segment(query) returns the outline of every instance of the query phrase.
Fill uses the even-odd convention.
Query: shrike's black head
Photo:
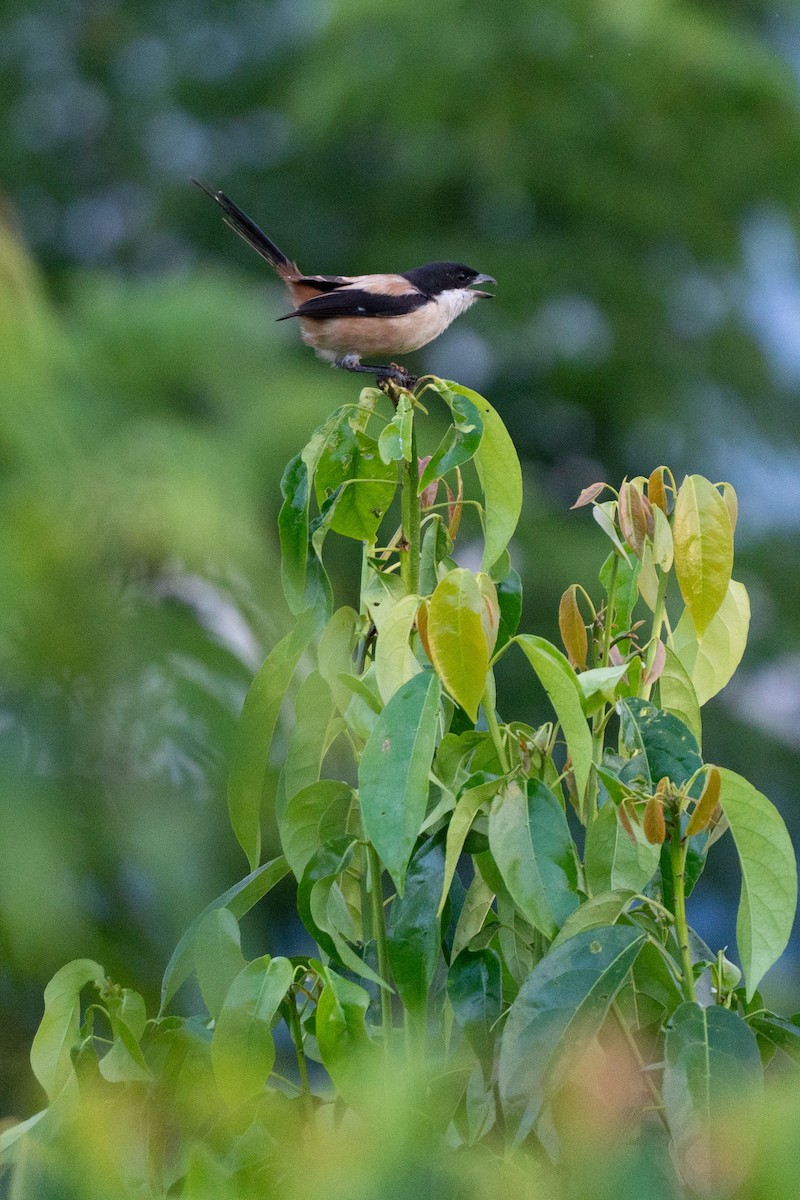
[[[405,278],[415,287],[426,294],[435,297],[446,291],[469,288],[473,285],[485,283],[492,284],[497,283],[492,277],[481,273],[463,264],[454,262],[434,262],[403,273]],[[477,296],[489,297],[492,293],[476,292]]]

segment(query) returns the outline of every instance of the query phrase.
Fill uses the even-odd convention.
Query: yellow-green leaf
[[[686,478],[679,489],[673,521],[675,568],[681,592],[699,634],[703,634],[720,608],[728,591],[733,563],[733,532],[728,507],[718,489],[702,476],[694,475]]]
[[[375,678],[381,698],[386,704],[399,687],[422,669],[410,648],[410,638],[420,601],[417,595],[408,595],[393,605],[385,604],[380,607],[380,623],[376,620],[378,634],[375,656]]]
[[[485,688],[489,657],[487,644],[482,625],[483,602],[478,584],[473,574],[462,568],[455,568],[439,583],[431,599],[427,627],[428,642],[433,663],[446,689],[468,714],[473,721],[477,720],[478,708]]]
[[[750,605],[747,591],[743,584],[731,580],[727,594],[716,614],[700,637],[687,607],[673,634],[673,648],[691,681],[701,706],[725,687],[739,665],[746,645],[750,619]]]

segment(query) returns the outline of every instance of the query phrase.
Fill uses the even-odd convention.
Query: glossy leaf
[[[587,831],[584,864],[587,887],[596,896],[609,891],[624,890],[640,892],[652,878],[659,864],[660,846],[649,844],[640,825],[632,824],[635,842],[631,841],[620,821],[616,805],[608,800],[601,808]]]
[[[358,1108],[364,1094],[364,1083],[378,1067],[378,1049],[372,1042],[366,1029],[365,1016],[370,1004],[370,996],[362,987],[341,977],[331,970],[312,960],[312,964],[325,982],[317,1007],[315,1028],[317,1041],[322,1061],[337,1090],[350,1106]]]
[[[435,672],[425,672],[414,677],[397,691],[378,717],[363,753],[359,767],[359,788],[362,817],[365,831],[401,894],[407,865],[425,815],[429,785],[428,778],[435,746],[441,685]]]
[[[420,601],[417,595],[408,595],[390,607],[382,606],[375,655],[375,678],[381,698],[384,703],[388,702],[400,686],[422,670],[410,646],[410,639]]]
[[[214,910],[227,908],[235,918],[240,919],[261,899],[289,873],[289,865],[285,857],[280,856],[258,868],[213,901],[202,911],[179,941],[170,959],[164,974],[161,990],[161,1013],[174,995],[191,973],[194,965],[194,945],[198,930],[206,917]]]
[[[348,816],[355,800],[353,789],[347,784],[330,780],[320,780],[293,795],[279,820],[281,844],[292,871],[297,879],[301,879],[308,863],[316,850],[321,844],[345,834],[347,830]]]
[[[581,672],[578,676],[578,683],[582,694],[584,711],[589,716],[606,702],[613,703],[618,692],[629,670],[629,664],[627,662],[611,666],[594,668]]]
[[[407,395],[401,394],[393,417],[381,432],[378,441],[379,452],[384,464],[399,461],[411,462],[412,452],[412,440],[413,410],[411,401]]]
[[[515,635],[519,625],[522,609],[522,583],[519,573],[512,568],[497,585],[497,594],[500,611],[500,619],[495,653],[502,649]]]
[[[730,770],[720,769],[721,787],[719,800],[735,842],[742,873],[741,895],[737,919],[737,944],[746,980],[748,1001],[752,997],[765,972],[778,959],[788,943],[796,910],[798,882],[796,861],[791,841],[782,818],[772,803],[746,780]]]
[[[229,910],[223,907],[214,909],[204,917],[197,930],[194,946],[194,964],[202,996],[211,1016],[217,1018],[232,981],[246,965],[241,951],[239,926],[237,920]]]
[[[489,656],[494,653],[499,633],[500,609],[496,585],[490,576],[483,572],[479,572],[476,578],[480,593],[482,602],[481,621]]]
[[[646,790],[652,792],[661,779],[666,777],[678,786],[682,786],[698,771],[702,764],[699,754],[697,742],[690,730],[677,718],[671,714],[662,712],[649,702],[638,698],[632,697],[620,702],[621,737],[632,750],[643,752],[652,786]]]
[[[443,910],[465,841],[473,822],[482,806],[494,797],[503,784],[502,778],[481,781],[479,776],[474,785],[465,787],[459,797],[449,822],[446,838],[446,856],[443,885],[438,910],[440,915]]]
[[[702,476],[694,475],[684,479],[677,496],[673,520],[675,571],[683,598],[692,616],[696,631],[702,636],[722,604],[729,587],[733,562],[733,533],[727,505],[717,488]]]
[[[430,653],[438,674],[447,690],[473,721],[477,720],[478,709],[486,684],[489,653],[482,625],[483,600],[475,576],[464,568],[456,568],[448,573],[439,583],[431,598],[427,623],[427,636]]]
[[[484,547],[481,565],[482,570],[489,571],[506,548],[516,528],[522,508],[522,475],[515,447],[500,416],[488,402],[477,393],[456,383],[448,382],[448,388],[457,394],[465,397],[474,404],[483,423],[483,435],[474,460],[485,501],[484,536]]]
[[[692,682],[678,655],[670,647],[665,646],[665,666],[659,678],[659,697],[661,709],[675,716],[687,726],[697,740],[699,748],[702,740],[702,728],[699,701]]]
[[[99,988],[104,984],[105,973],[102,967],[92,960],[80,959],[68,963],[57,972],[46,986],[44,996],[45,1011],[33,1040],[30,1055],[32,1070],[52,1103],[72,1073],[71,1049],[78,1039],[80,1023],[80,993],[90,982]]]
[[[577,602],[577,585],[573,584],[562,594],[559,606],[558,618],[561,637],[572,666],[580,671],[585,670],[588,650],[588,640],[586,627]]]
[[[322,608],[314,608],[305,611],[298,619],[292,631],[276,645],[256,675],[246,696],[234,739],[228,788],[228,807],[233,831],[244,851],[253,870],[257,866],[261,852],[261,805],[267,771],[269,751],[278,717],[286,692],[302,655],[312,640],[326,624],[326,614]]]
[[[489,820],[489,839],[492,855],[508,892],[527,921],[549,938],[553,937],[569,915],[579,904],[576,852],[562,806],[546,786],[537,780],[528,780],[527,797],[515,783],[508,785],[492,804]]]
[[[700,638],[687,608],[674,630],[673,648],[692,682],[700,707],[726,686],[740,663],[746,645],[750,620],[750,606],[749,597],[743,584],[731,580],[727,593],[719,609]]]
[[[664,1107],[679,1158],[691,1183],[693,1170],[703,1178],[707,1170],[705,1159],[707,1140],[718,1126],[720,1139],[725,1136],[720,1121],[744,1095],[761,1085],[762,1069],[755,1036],[738,1014],[722,1006],[702,1007],[694,1002],[685,1002],[675,1011],[666,1035],[663,1086]],[[724,1141],[719,1142],[719,1152],[725,1153]]]
[[[439,960],[441,937],[440,919],[437,912],[444,871],[444,851],[439,841],[427,840],[412,858],[407,871],[403,895],[393,901],[387,940],[392,975],[396,989],[405,1007],[411,1012],[424,1011],[431,983]]]
[[[566,740],[574,774],[578,797],[582,801],[585,796],[592,766],[592,737],[583,712],[582,694],[577,676],[564,655],[542,637],[528,635],[518,635],[515,640],[525,654],[544,688],[554,709]]]
[[[476,406],[465,394],[456,392],[449,387],[441,392],[451,411],[453,422],[423,470],[419,481],[418,494],[422,494],[428,486],[454,468],[462,465],[473,458],[481,443],[483,432],[483,422]]]
[[[317,501],[321,508],[327,500],[334,500],[329,522],[332,531],[359,540],[372,541],[384,515],[393,500],[397,484],[397,464],[393,461],[386,463],[380,456],[378,442],[359,429],[354,429],[345,415],[330,435],[314,475]]]
[[[229,1105],[235,1107],[260,1094],[272,1070],[275,1054],[271,1023],[292,982],[295,969],[287,958],[271,958],[267,955],[250,962],[232,981],[215,1025],[211,1046],[211,1056],[216,1082],[222,1096]]]
[[[613,550],[601,567],[598,578],[604,588],[609,599],[609,606],[613,608],[612,632],[616,635],[629,629],[632,621],[632,613],[638,598],[638,580],[641,567],[639,560],[624,558]],[[613,566],[615,559],[617,563],[616,576],[614,580],[613,597],[611,593]]]
[[[447,992],[456,1022],[463,1031],[480,1062],[490,1066],[497,1024],[503,1010],[502,973],[500,958],[495,950],[486,947],[477,951],[465,950],[454,959],[449,968],[447,983]]]
[[[499,1064],[499,1089],[507,1122],[516,1142],[522,1141],[533,1126],[546,1103],[563,1081],[570,1065],[601,1028],[615,995],[625,979],[645,941],[645,933],[635,928],[618,925],[585,930],[551,950],[535,967],[522,986],[511,1007],[504,1029]]]

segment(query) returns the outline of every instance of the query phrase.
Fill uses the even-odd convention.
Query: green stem
[[[613,1001],[611,1007],[612,1012],[650,1093],[654,1108],[669,1133],[669,1128],[666,1116],[664,1112],[662,1098],[654,1081],[648,1070],[638,1045],[627,1023],[617,1002]]]
[[[487,674],[486,686],[482,701],[488,727],[503,774],[508,774],[510,770],[510,765],[495,712],[496,698],[496,692],[493,672],[490,670]]]
[[[418,496],[419,472],[416,437],[416,424],[414,419],[412,424],[411,445],[411,462],[403,462],[401,485],[402,528],[405,544],[401,554],[401,576],[409,594],[419,594],[420,566],[421,530],[420,501]]]
[[[669,573],[661,570],[652,625],[650,642],[646,656],[643,678],[646,679],[652,668],[666,613],[666,596]],[[649,700],[653,684],[648,683],[643,685],[642,692],[642,699]]]
[[[389,963],[381,881],[382,875],[381,862],[374,847],[370,842],[368,849],[370,873],[371,906],[373,933],[376,941],[378,960],[378,973],[385,982],[389,983]],[[392,1027],[392,1009],[391,994],[387,988],[382,987],[380,991],[381,995],[381,1015],[384,1043],[387,1053],[389,1048],[389,1032]]]
[[[311,1091],[306,1059],[303,1044],[302,1031],[294,992],[293,990],[289,998],[290,1032],[295,1048],[301,1085],[300,1090],[304,1097],[307,1105],[310,1103]]]
[[[685,848],[681,839],[680,815],[676,812],[672,824],[670,852],[674,898],[675,934],[679,944],[683,973],[683,990],[686,1001],[695,1001],[694,977],[689,942],[685,902]]]
[[[608,601],[604,626],[604,636],[601,666],[608,666],[611,644],[614,609],[615,590],[619,564],[619,556],[615,552],[612,564],[611,573],[608,590]]]

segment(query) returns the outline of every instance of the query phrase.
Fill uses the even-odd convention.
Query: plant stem
[[[380,860],[374,846],[370,843],[368,849],[370,872],[371,904],[373,932],[376,941],[378,960],[378,973],[385,982],[389,983],[389,965],[381,881],[382,873]],[[385,1048],[388,1054],[389,1046],[388,1042],[389,1032],[392,1027],[392,1010],[391,995],[386,987],[380,989],[381,995],[381,1021]]]
[[[410,463],[403,461],[402,469],[401,492],[402,527],[405,545],[401,553],[401,576],[409,594],[417,594],[419,590],[421,533],[420,500],[418,494],[419,472],[416,437],[416,423],[414,418],[412,423]]]
[[[608,666],[611,643],[614,608],[615,589],[619,564],[619,557],[615,551],[612,565],[608,591],[608,599],[604,627],[603,647],[601,665]]]
[[[683,973],[683,990],[686,1000],[695,1001],[694,977],[689,946],[688,929],[685,904],[685,849],[681,837],[680,814],[676,812],[672,824],[670,852],[673,882],[675,917],[675,934],[679,944]]]
[[[646,679],[652,669],[656,654],[657,642],[660,637],[666,611],[666,594],[669,575],[668,572],[661,570],[651,631],[651,637],[646,656],[643,678]],[[653,683],[643,683],[642,692],[642,698],[649,701]]]
[[[663,1110],[663,1101],[656,1085],[647,1069],[645,1063],[635,1039],[625,1020],[617,1002],[613,1001],[611,1007],[612,1012],[638,1067],[652,1098],[654,1106],[662,1122],[669,1132],[669,1126]]]
[[[493,673],[491,669],[487,674],[487,680],[482,702],[488,727],[503,774],[508,774],[510,770],[510,765],[500,731],[495,709],[496,699],[496,693]]]
[[[299,1016],[296,1005],[296,998],[293,990],[289,999],[290,1025],[290,1031],[295,1048],[301,1085],[301,1092],[305,1098],[305,1104],[309,1105],[311,1094],[311,1090]]]

